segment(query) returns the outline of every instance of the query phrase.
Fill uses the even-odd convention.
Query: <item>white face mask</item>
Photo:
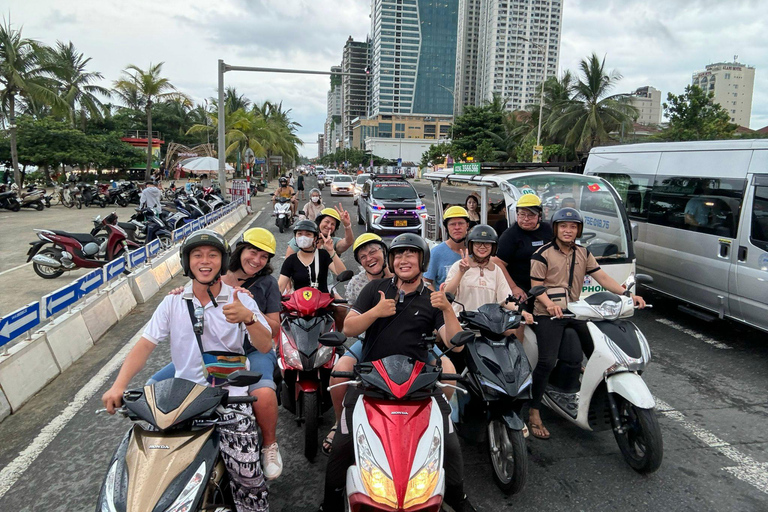
[[[316,196],[313,196],[311,199],[312,202],[314,203],[318,203],[320,200],[320,198]]]
[[[297,246],[301,249],[307,249],[312,247],[314,242],[314,238],[310,237],[302,236],[297,236],[296,239]]]

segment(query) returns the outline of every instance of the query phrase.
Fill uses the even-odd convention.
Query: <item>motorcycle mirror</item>
[[[454,303],[455,299],[455,295],[449,292],[446,292],[445,294],[447,299],[449,303]]]
[[[451,338],[450,342],[453,346],[457,347],[465,345],[474,339],[475,336],[473,332],[468,330],[465,330],[458,333]]]
[[[273,193],[268,194],[271,196],[272,196],[276,195]]]
[[[336,281],[340,283],[343,282],[349,281],[354,275],[354,273],[350,270],[344,270],[337,276]]]
[[[346,341],[346,337],[343,332],[335,331],[322,334],[319,338],[319,342],[324,346],[335,347],[343,345]]]
[[[645,274],[637,274],[635,277],[636,282],[642,284],[652,284],[654,280],[652,276]]]
[[[238,370],[229,375],[227,379],[227,383],[232,386],[238,387],[242,387],[249,386],[256,383],[262,378],[262,373],[243,370]]]
[[[535,297],[542,295],[546,291],[546,287],[540,285],[538,286],[532,287],[529,291],[529,295]]]
[[[298,213],[300,215],[306,215],[304,210],[299,210]]]

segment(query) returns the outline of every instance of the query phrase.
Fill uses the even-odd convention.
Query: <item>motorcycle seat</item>
[[[98,243],[98,240],[92,235],[88,233],[72,233],[64,231],[51,229],[50,231],[58,235],[70,237],[76,240],[82,244],[92,243]]]
[[[14,197],[16,196],[15,192],[9,191],[7,192],[0,192],[0,199],[5,199],[10,197]]]
[[[134,224],[130,223],[118,222],[118,226],[124,230],[129,231],[135,231],[138,227]]]

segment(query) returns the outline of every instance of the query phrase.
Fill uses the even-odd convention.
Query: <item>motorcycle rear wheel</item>
[[[507,495],[519,493],[524,487],[527,479],[528,463],[523,431],[510,429],[502,420],[492,420],[488,426],[488,438],[489,454],[493,473],[494,483]]]
[[[42,265],[36,262],[33,262],[33,269],[38,276],[45,279],[54,279],[60,277],[64,272],[64,270]],[[60,253],[54,249],[50,248],[47,248],[40,251],[38,254],[47,256],[54,259],[57,259],[61,257]]]
[[[12,204],[9,209],[14,212],[16,212],[20,211],[21,207],[20,203],[16,202]]]
[[[663,458],[663,442],[659,424],[654,409],[647,409],[639,408],[619,395],[614,394],[623,433],[618,433],[614,425],[614,435],[621,452],[626,462],[636,471],[640,473],[650,473],[656,471],[661,465]]]
[[[126,207],[128,206],[128,202],[125,198],[119,197],[121,198],[118,198],[116,202],[117,202],[118,206],[122,207]]]
[[[318,422],[319,418],[318,401],[319,398],[317,393],[303,393],[302,398],[302,410],[304,418],[304,432],[305,436],[304,451],[304,455],[308,460],[313,461],[317,455],[318,447],[318,437],[319,427]]]
[[[36,202],[34,208],[38,211],[43,211],[45,208],[44,204],[41,202]]]

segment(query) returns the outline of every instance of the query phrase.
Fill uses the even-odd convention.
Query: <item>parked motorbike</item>
[[[222,198],[219,190],[212,187],[203,188],[202,198],[208,202],[214,211],[230,203]]]
[[[121,189],[116,186],[112,186],[109,184],[99,184],[99,192],[106,200],[106,204],[115,204],[121,207],[126,207],[128,204],[128,198],[126,193]]]
[[[103,208],[106,207],[107,202],[106,198],[99,194],[99,192],[96,186],[85,183],[80,183],[78,185],[82,199],[82,203],[87,207],[93,205],[97,205]]]
[[[436,512],[441,510],[445,489],[444,451],[445,421],[436,399],[442,387],[451,386],[441,381],[455,381],[461,376],[443,373],[441,366],[433,366],[402,355],[392,355],[376,361],[356,364],[353,372],[332,372],[333,377],[353,379],[336,385],[357,387],[361,392],[352,410],[351,425],[356,463],[347,469],[346,494],[349,511],[419,511]],[[327,346],[336,347],[346,342],[343,333],[331,332],[320,337],[320,341]],[[450,342],[456,346],[465,344],[475,335],[470,332],[459,332]]]
[[[133,422],[110,461],[98,498],[97,511],[109,511],[142,512],[156,510],[179,512],[226,511],[235,510],[228,473],[221,457],[216,427],[226,415],[244,415],[238,410],[227,408],[231,404],[256,402],[256,396],[231,397],[223,387],[206,387],[184,379],[172,378],[138,389],[127,390],[123,396],[123,407],[117,412]],[[262,375],[254,372],[238,371],[230,374],[226,385],[242,387],[255,384]]]
[[[17,202],[19,203],[20,207],[31,208],[41,211],[45,208],[43,200],[44,194],[40,191],[35,191],[33,188],[32,191],[20,191],[18,185],[14,183],[11,186],[11,190],[17,197]]]
[[[72,233],[60,230],[34,229],[40,241],[30,243],[27,262],[32,261],[34,271],[41,277],[45,279],[53,279],[61,276],[64,272],[82,268],[97,268],[133,249],[138,248],[139,244],[129,240],[125,231],[116,225],[117,217],[114,212],[101,221],[109,233],[106,241],[98,239],[90,233]],[[101,244],[106,244],[102,249]]]
[[[18,200],[17,195],[15,191],[2,191],[0,194],[0,208],[7,209],[14,212],[18,212],[21,208],[21,204]]]
[[[655,413],[655,400],[641,376],[651,358],[651,352],[645,336],[628,318],[634,315],[635,305],[628,295],[620,296],[604,290],[578,301],[569,302],[565,316],[586,322],[594,349],[587,361],[577,394],[577,403],[564,401],[562,395],[573,390],[558,390],[548,386],[542,402],[568,421],[585,430],[596,431],[612,429],[621,453],[630,467],[641,473],[649,473],[659,469],[663,458],[663,444],[661,431]],[[526,328],[526,349],[532,368],[536,365],[538,354],[527,348],[535,346],[535,333]],[[652,277],[644,275],[631,276],[625,284],[628,294],[637,282],[651,283]],[[571,328],[566,328],[562,343],[579,343],[578,333]],[[536,296],[546,291],[544,287],[538,286],[530,290],[530,295]]]
[[[531,396],[532,370],[521,344],[514,336],[505,336],[504,332],[518,327],[522,319],[520,314],[509,310],[496,303],[482,305],[477,311],[461,311],[458,315],[463,327],[476,334],[467,344],[464,351],[466,364],[460,383],[469,390],[469,402],[460,404],[457,428],[459,435],[476,444],[487,440],[494,481],[505,494],[516,494],[524,488],[527,477],[528,465],[521,408]],[[511,297],[503,305],[515,299]]]
[[[156,215],[154,211],[150,209],[141,209],[137,208],[135,213],[131,218],[130,222],[118,222],[117,217],[114,211],[106,220],[109,219],[108,223],[117,225],[126,232],[127,239],[140,245],[143,245],[152,240],[147,240],[147,234],[149,225],[154,224],[154,237],[160,240],[161,251],[172,245],[172,235],[167,225],[160,216]],[[108,231],[105,226],[105,223],[101,221],[101,217],[98,216],[93,219],[94,227],[91,231],[91,235],[102,241],[108,237]]]
[[[275,219],[276,225],[281,233],[282,233],[293,224],[295,219],[291,212],[291,198],[278,197],[274,205],[274,210],[272,214]],[[275,196],[272,192],[271,196]]]
[[[313,460],[317,454],[319,421],[323,413],[332,407],[331,396],[326,390],[329,383],[330,373],[338,357],[334,348],[321,345],[319,340],[321,335],[336,329],[333,314],[332,305],[345,304],[345,300],[335,299],[333,293],[324,293],[315,288],[304,287],[283,298],[282,307],[280,336],[278,346],[278,366],[282,374],[282,381],[280,385],[280,397],[282,406],[296,415],[296,421],[298,425],[304,424],[304,454],[307,459]],[[338,277],[338,282],[348,281],[353,275],[351,271],[344,271]]]

